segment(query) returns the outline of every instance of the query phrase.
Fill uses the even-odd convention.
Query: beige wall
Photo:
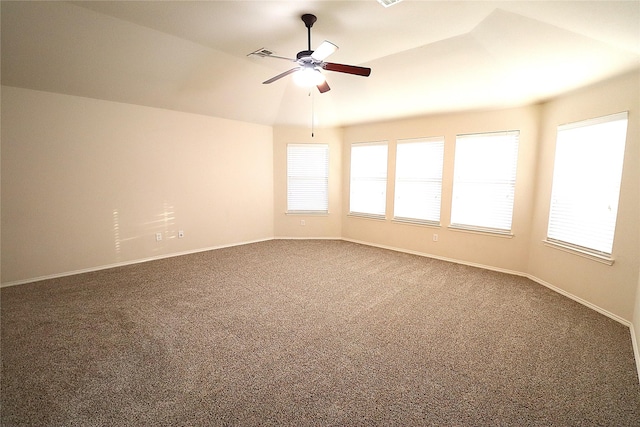
[[[556,99],[545,104],[542,109],[539,149],[538,179],[536,191],[533,220],[531,224],[532,233],[530,259],[528,270],[530,274],[629,321],[633,318],[634,304],[640,266],[639,230],[640,216],[639,200],[640,142],[640,74],[635,72]],[[609,266],[546,246],[542,242],[546,236],[552,179],[557,125],[629,110],[629,119],[619,207],[613,251],[614,264]]]
[[[279,238],[341,238],[342,192],[341,188],[342,164],[342,134],[340,129],[334,128],[315,129],[313,138],[310,128],[276,126],[273,133],[274,143],[274,226],[275,236]],[[321,143],[329,145],[329,215],[313,215],[287,214],[287,147],[288,143]],[[300,225],[303,220],[305,225]]]
[[[386,246],[513,271],[524,272],[527,266],[535,173],[539,109],[538,105],[524,108],[426,117],[383,123],[378,123],[349,127],[344,130],[343,163],[343,237],[350,239]],[[453,230],[449,228],[451,210],[455,140],[457,134],[499,131],[520,130],[517,178],[513,223],[513,237],[509,238],[492,235]],[[396,140],[401,139],[444,136],[445,142],[441,220],[440,227],[410,225],[392,222],[393,212]],[[351,143],[389,140],[389,156],[386,217],[384,221],[349,216],[349,168]],[[433,242],[433,234],[438,234],[438,242]]]
[[[640,380],[640,270],[638,273],[638,285],[636,290],[634,311],[632,323],[632,333],[634,334],[632,337],[633,341],[636,360],[636,365],[638,372],[638,376]],[[640,190],[639,192],[639,199],[640,197]],[[640,173],[639,175],[639,181],[640,179]],[[639,183],[639,189],[640,187],[640,181]]]
[[[273,237],[273,135],[270,127],[178,112],[8,87],[2,87],[2,284],[126,262],[269,238]],[[185,238],[177,239],[177,230],[184,230]],[[154,235],[162,232],[163,240],[157,243]]]
[[[638,372],[638,376],[640,379],[640,274],[639,272],[638,285],[636,292],[635,302],[634,313],[632,324],[632,333],[634,334],[632,337],[633,342],[636,361],[636,365]]]
[[[640,74],[636,72],[567,95],[541,105],[495,111],[459,113],[353,126],[342,129],[318,129],[312,139],[309,128],[269,127],[131,105],[4,87],[2,94],[2,283],[219,246],[275,237],[344,238],[527,274],[634,324],[636,333],[640,333],[640,197]],[[625,110],[629,110],[629,127],[612,267],[542,245],[547,225],[557,125]],[[521,130],[512,238],[449,230],[455,134],[464,133]],[[407,225],[392,222],[395,145],[398,139],[444,135],[445,149],[441,227]],[[286,143],[328,143],[330,147],[330,213],[326,216],[286,215]],[[350,143],[388,140],[390,149],[387,219],[383,221],[348,216]],[[185,229],[185,239],[176,239],[178,229]],[[164,241],[155,242],[155,232],[163,233]],[[431,240],[437,232],[438,242]]]

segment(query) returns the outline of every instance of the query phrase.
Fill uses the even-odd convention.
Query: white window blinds
[[[394,203],[394,220],[436,224],[439,224],[440,218],[444,147],[444,137],[435,138],[402,140],[397,141],[395,190]]]
[[[507,233],[511,231],[517,163],[519,131],[514,131],[466,135],[459,135],[456,139],[451,226],[468,229],[501,233]]]
[[[287,144],[287,213],[328,213],[328,177],[329,149],[327,144]]]
[[[627,112],[561,126],[558,128],[547,240],[566,243],[596,254],[611,255],[613,246],[627,129]]]
[[[384,218],[386,210],[387,162],[388,147],[386,141],[377,143],[354,143],[351,147],[350,203],[350,213]]]

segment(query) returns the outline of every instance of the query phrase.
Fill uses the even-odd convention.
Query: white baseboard
[[[341,237],[274,237],[273,240],[345,240]]]
[[[525,274],[515,271],[481,264],[473,263],[456,259],[444,257],[432,254],[395,247],[356,240],[354,239],[342,238],[342,240],[354,243],[400,252],[444,261],[474,267],[520,276],[527,277]]]
[[[166,254],[145,258],[104,265],[89,268],[70,271],[49,275],[2,283],[0,287],[6,287],[24,284],[51,279],[98,271],[113,268],[136,264],[163,259],[179,256],[219,249],[266,241],[272,240],[274,239],[270,237],[268,238],[239,242],[228,244],[208,247],[185,251]]]
[[[523,276],[525,276],[539,284],[544,286],[583,305],[600,313],[630,328],[633,324],[631,322],[594,304],[587,301],[564,290],[547,282],[532,275],[527,274]]]
[[[636,336],[635,329],[633,323],[630,326],[630,328],[632,343],[636,365],[638,377],[639,382],[640,380],[640,344],[637,339]]]
[[[631,322],[604,309],[549,283],[530,274],[512,270],[470,262],[462,260],[438,256],[422,252],[415,251],[384,245],[375,244],[367,242],[343,238],[342,240],[365,245],[426,257],[440,260],[484,269],[528,278],[546,287],[596,311],[628,327],[632,326]]]

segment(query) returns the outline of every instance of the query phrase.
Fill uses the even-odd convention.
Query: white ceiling
[[[640,67],[640,1],[486,1],[405,1],[385,9],[374,0],[342,1],[296,1],[111,1],[65,2],[1,1],[2,85],[7,85],[169,109],[269,125],[309,125],[313,108],[316,126],[333,126],[463,110],[495,108],[533,103]],[[294,86],[290,75],[268,86],[261,82],[293,66],[279,59],[246,55],[263,47],[288,58],[307,48],[307,31],[299,16],[311,12],[319,17],[312,30],[312,49],[326,39],[341,47],[327,61],[371,67],[373,71],[369,78],[325,72],[332,90],[323,94]]]

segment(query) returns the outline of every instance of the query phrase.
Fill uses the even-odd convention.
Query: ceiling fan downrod
[[[304,22],[306,27],[308,31],[308,51],[311,52],[311,29],[314,23],[316,22],[317,18],[315,15],[311,14],[303,14],[301,17],[302,21]]]

